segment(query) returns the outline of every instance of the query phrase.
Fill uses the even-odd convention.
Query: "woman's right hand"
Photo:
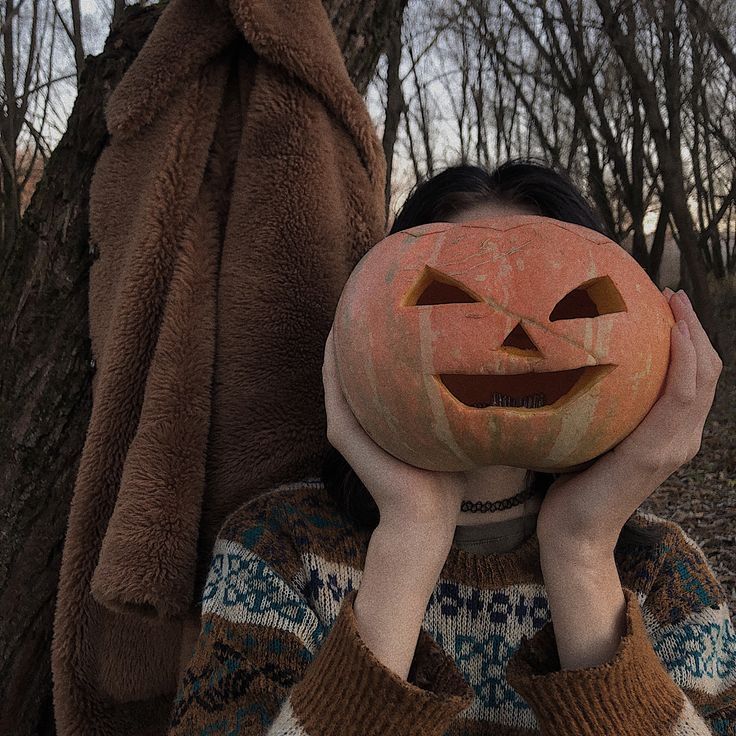
[[[381,523],[415,524],[443,529],[451,534],[456,525],[461,503],[467,486],[464,471],[431,471],[407,464],[387,452],[373,441],[358,422],[343,393],[339,382],[333,334],[334,324],[326,340],[323,368],[323,379],[327,420],[327,438],[351,466],[370,493],[379,508]]]

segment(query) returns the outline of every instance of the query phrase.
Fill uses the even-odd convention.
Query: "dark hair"
[[[512,159],[490,172],[478,166],[462,165],[449,167],[430,179],[417,183],[394,220],[389,234],[427,223],[446,221],[459,212],[489,201],[500,201],[532,207],[541,215],[584,226],[611,237],[596,212],[566,174],[533,159]],[[380,515],[377,505],[363,483],[343,456],[331,445],[327,448],[322,467],[322,479],[327,490],[346,516],[358,527],[372,529],[378,524]],[[631,516],[623,527],[617,545],[653,545],[661,539],[661,533],[655,525],[643,525]],[[536,493],[545,493],[559,474],[527,471],[526,487],[533,486]]]

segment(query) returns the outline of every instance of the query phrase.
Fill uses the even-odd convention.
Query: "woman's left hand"
[[[577,554],[599,553],[603,556],[612,554],[621,529],[628,519],[662,482],[682,465],[690,461],[699,451],[705,422],[713,402],[722,362],[707,336],[684,290],[674,294],[666,288],[665,293],[676,322],[671,331],[670,361],[663,393],[634,431],[585,470],[560,476],[548,489],[538,515],[537,532],[540,544],[550,544]]]

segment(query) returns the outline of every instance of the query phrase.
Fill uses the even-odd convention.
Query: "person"
[[[220,529],[203,597],[200,636],[180,679],[170,721],[169,734],[247,734],[251,736],[530,734],[565,735],[736,734],[736,639],[725,594],[701,548],[678,524],[638,509],[659,484],[697,452],[722,366],[685,295],[664,289],[676,322],[672,329],[670,362],[664,391],[640,425],[618,445],[575,474],[544,474],[500,465],[459,472],[433,472],[402,463],[373,442],[354,417],[337,381],[332,329],[325,343],[323,374],[329,450],[321,477],[285,484],[239,507]],[[522,213],[543,215],[606,232],[593,210],[568,176],[538,161],[510,160],[491,172],[476,166],[453,166],[415,187],[395,219],[391,232],[430,222]]]

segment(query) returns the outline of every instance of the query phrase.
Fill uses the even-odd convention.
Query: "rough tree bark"
[[[0,734],[46,736],[54,733],[50,664],[50,644],[58,573],[71,496],[91,409],[91,364],[87,306],[88,271],[94,256],[88,245],[88,191],[94,165],[108,138],[103,116],[104,102],[142,46],[160,14],[162,6],[120,8],[102,54],[86,58],[77,97],[66,132],[51,157],[14,241],[4,243],[0,255],[0,329],[3,358],[0,368],[0,415],[3,419],[0,435]],[[360,93],[364,93],[393,23],[397,22],[407,0],[324,0],[351,76]]]

